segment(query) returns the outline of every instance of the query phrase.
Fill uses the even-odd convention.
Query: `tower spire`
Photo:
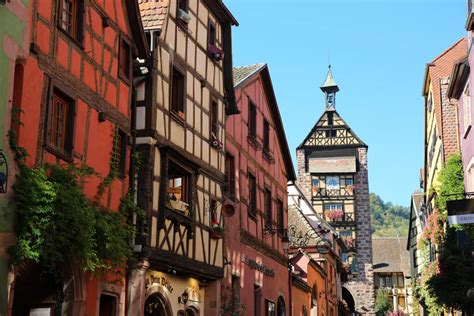
[[[339,90],[339,88],[333,77],[331,67],[329,64],[327,76],[325,81],[320,87],[321,90],[325,93],[326,103],[326,110],[335,110],[335,96],[336,94]]]

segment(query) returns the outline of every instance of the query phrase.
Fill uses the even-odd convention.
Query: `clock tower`
[[[329,66],[326,79],[320,87],[325,96],[325,110],[307,136],[297,148],[298,172],[298,184],[304,194],[311,203],[316,212],[326,219],[338,232],[339,236],[345,241],[348,249],[342,256],[343,263],[351,269],[351,279],[343,285],[342,298],[350,308],[350,312],[355,312],[364,315],[375,315],[374,309],[375,299],[372,259],[372,247],[369,198],[367,154],[368,147],[355,133],[336,110],[336,94],[339,90]]]

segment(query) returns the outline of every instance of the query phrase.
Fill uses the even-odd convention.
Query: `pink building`
[[[267,64],[257,64],[249,66],[234,68],[234,81],[237,104],[240,114],[229,117],[226,123],[226,161],[227,193],[235,202],[235,213],[231,216],[226,217],[226,258],[229,265],[226,270],[226,290],[224,294],[225,307],[228,312],[245,310],[244,315],[289,315],[289,306],[291,297],[288,268],[288,260],[285,249],[288,244],[287,230],[287,182],[296,180],[295,174]]]

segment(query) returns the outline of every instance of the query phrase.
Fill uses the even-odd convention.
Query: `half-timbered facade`
[[[218,315],[220,311],[220,280],[224,274],[223,221],[221,211],[225,198],[222,188],[225,182],[225,117],[235,112],[234,93],[232,82],[231,26],[238,24],[223,3],[216,0],[141,1],[139,3],[146,35],[149,40],[152,58],[144,64],[149,68],[148,79],[143,81],[138,90],[136,123],[137,133],[137,143],[142,159],[138,180],[138,203],[147,213],[148,236],[142,241],[143,251],[143,262],[133,274],[132,281],[138,288],[130,299],[137,304],[130,304],[128,315]]]
[[[347,124],[336,110],[336,93],[340,90],[333,78],[330,67],[327,77],[321,88],[325,95],[326,106],[324,112],[305,139],[297,149],[298,169],[298,183],[308,200],[310,200],[314,209],[337,230],[341,238],[344,239],[350,250],[341,256],[344,262],[351,265],[353,280],[347,286],[354,296],[356,312],[372,313],[374,306],[374,298],[371,241],[370,213],[368,191],[367,146]]]
[[[138,4],[132,1],[57,0],[34,0],[23,2],[29,4],[29,56],[16,60],[13,84],[12,110],[15,114],[10,126],[14,141],[28,153],[25,161],[26,167],[36,167],[46,164],[69,165],[92,168],[96,173],[83,183],[83,192],[90,201],[107,211],[118,211],[121,198],[127,194],[129,183],[130,148],[128,140],[131,135],[131,117],[134,86],[133,81],[132,60],[137,57],[145,58],[147,54],[146,40],[141,25]],[[118,315],[124,313],[125,299],[124,278],[120,284],[110,284],[110,278],[117,279],[116,275],[101,279],[84,272],[84,268],[73,253],[64,253],[63,263],[60,280],[54,279],[42,265],[27,261],[19,263],[15,268],[15,277],[9,285],[10,295],[8,315],[106,315]],[[110,182],[101,186],[105,178],[116,171],[118,176],[110,176]]]
[[[287,182],[295,180],[295,175],[268,68],[265,63],[234,68],[234,77],[237,105],[240,114],[228,118],[226,124],[226,159],[227,193],[236,204],[235,213],[225,218],[226,228],[226,245],[225,255],[230,264],[226,271],[226,290],[224,294],[226,310],[234,315],[245,307],[244,315],[288,315],[290,306],[290,290],[291,284],[288,272],[288,261],[285,248],[288,244],[287,227]]]

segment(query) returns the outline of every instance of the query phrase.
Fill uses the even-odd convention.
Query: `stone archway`
[[[349,315],[351,315],[355,314],[355,301],[352,295],[349,290],[345,287],[342,287],[342,298],[344,302],[345,302],[348,309]]]
[[[147,290],[143,308],[144,315],[155,316],[172,316],[173,314],[172,307],[170,302],[168,296],[165,291],[161,286],[155,284],[149,288]]]

